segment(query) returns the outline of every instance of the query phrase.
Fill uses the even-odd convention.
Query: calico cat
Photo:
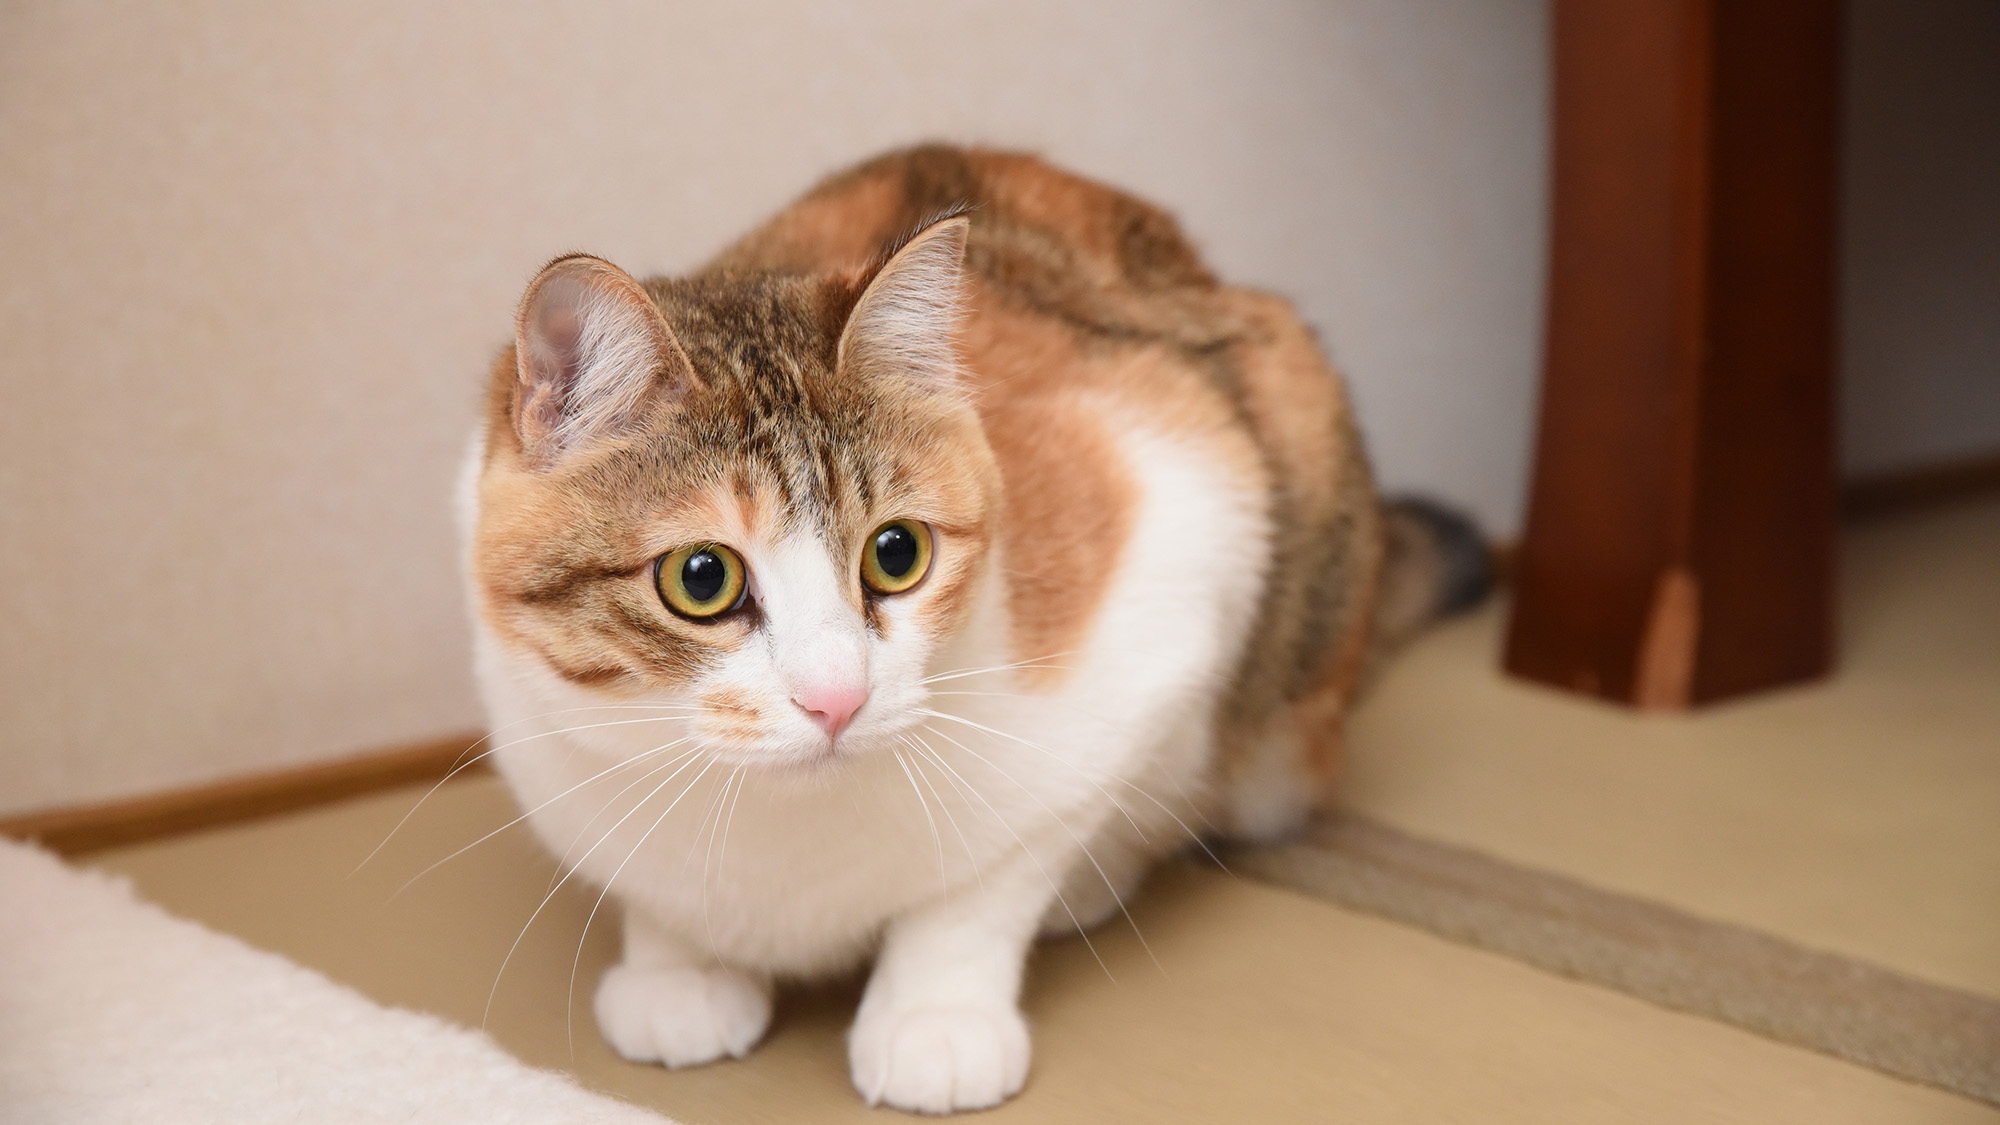
[[[531,282],[492,381],[463,496],[478,675],[499,743],[495,759],[543,842],[623,907],[624,952],[595,995],[600,1030],[622,1056],[680,1067],[747,1053],[767,1027],[773,983],[875,964],[848,1040],[852,1080],[868,1102],[938,1113],[994,1105],[1023,1087],[1031,1050],[1016,994],[1037,931],[1084,929],[1115,914],[1152,863],[1203,830],[1262,840],[1288,833],[1324,798],[1339,765],[1342,717],[1376,652],[1481,585],[1477,536],[1441,512],[1379,505],[1344,388],[1292,307],[1276,297],[1218,284],[1166,213],[1027,156],[931,146],[888,154],[830,179],[690,277],[639,282],[601,258],[559,257]]]

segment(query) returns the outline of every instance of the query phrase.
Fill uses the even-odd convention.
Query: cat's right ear
[[[653,301],[630,275],[604,259],[578,254],[557,259],[544,268],[526,290],[516,319],[517,384],[514,402],[514,426],[530,465],[546,470],[583,444],[628,432],[656,404],[684,392],[696,383],[692,366]]]

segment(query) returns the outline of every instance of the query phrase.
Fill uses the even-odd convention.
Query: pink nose
[[[857,711],[866,703],[870,693],[864,684],[825,684],[812,687],[793,695],[794,702],[831,736],[837,737],[848,725]]]

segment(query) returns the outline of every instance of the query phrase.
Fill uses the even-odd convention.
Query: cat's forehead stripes
[[[739,278],[655,283],[651,290],[689,356],[703,387],[664,426],[706,457],[732,463],[727,470],[739,480],[771,484],[788,519],[807,523],[831,545],[853,536],[849,524],[865,518],[888,483],[882,478],[890,465],[874,451],[900,439],[893,416],[884,417],[881,398],[895,390],[844,378],[834,367],[840,320],[852,298],[837,287],[762,274]]]

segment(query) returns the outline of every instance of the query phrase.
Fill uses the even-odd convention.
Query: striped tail
[[[1491,592],[1496,578],[1490,545],[1468,516],[1425,498],[1405,497],[1383,502],[1386,549],[1382,590],[1374,618],[1374,648],[1377,655],[1392,651],[1434,621],[1477,607]]]

